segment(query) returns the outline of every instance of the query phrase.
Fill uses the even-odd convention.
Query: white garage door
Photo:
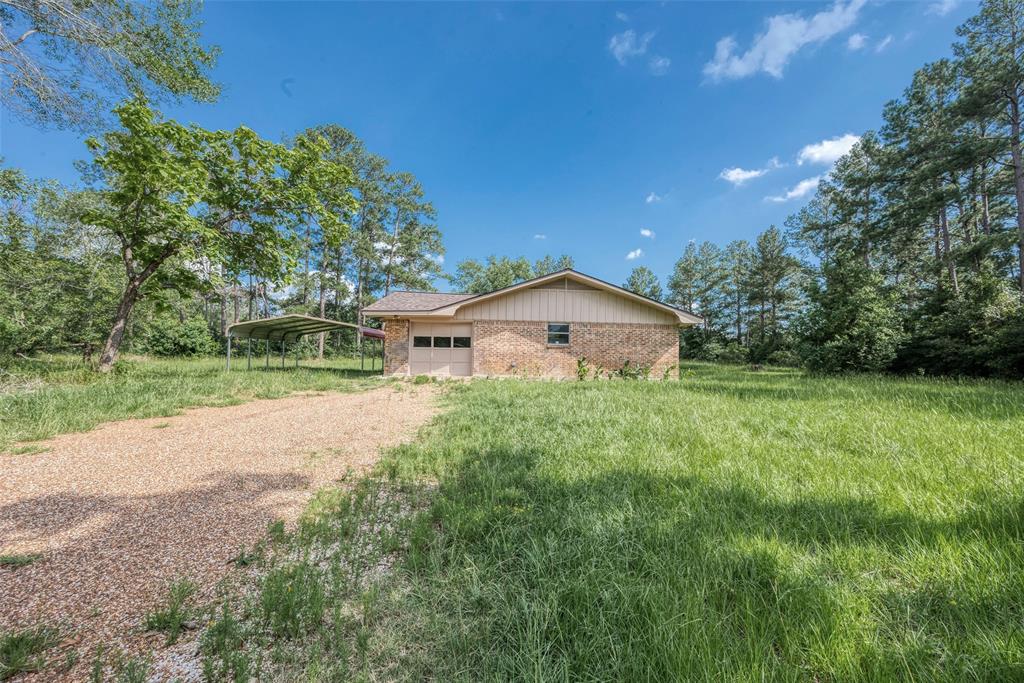
[[[455,324],[413,323],[412,325],[412,342],[410,352],[410,370],[413,375],[428,374],[437,375],[468,376],[472,374],[472,323]]]

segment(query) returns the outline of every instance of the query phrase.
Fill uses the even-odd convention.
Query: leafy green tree
[[[357,206],[347,189],[353,182],[350,169],[326,159],[327,143],[320,137],[300,137],[292,148],[262,140],[248,128],[213,132],[164,120],[139,98],[122,104],[115,110],[123,128],[86,141],[94,156],[89,172],[101,185],[102,206],[86,217],[117,240],[127,280],[100,358],[100,370],[108,371],[116,359],[131,312],[153,277],[159,273],[161,286],[183,290],[195,285],[195,264],[204,262],[226,265],[274,281],[284,280],[296,265],[297,229],[310,220],[317,220],[326,230],[346,231],[345,217]]]
[[[723,285],[723,299],[728,301],[730,323],[733,327],[736,343],[742,345],[745,340],[745,331],[748,325],[748,296],[746,290],[746,284],[749,280],[752,261],[752,250],[747,240],[736,240],[728,244],[723,255],[723,265],[726,272],[726,276]]]
[[[692,313],[696,313],[697,300],[698,259],[696,242],[691,241],[686,247],[683,254],[675,264],[668,282],[669,302],[678,307]]]
[[[484,293],[503,288],[533,278],[533,270],[529,262],[523,256],[515,259],[503,256],[490,255],[484,263],[471,259],[462,261],[457,265],[455,274],[449,278],[453,287],[459,291],[470,293]]]
[[[76,217],[97,203],[94,193],[70,191],[53,182],[34,182],[27,180],[21,171],[0,168],[0,355],[76,346],[86,357],[101,340],[104,328],[109,329],[110,316],[122,285],[121,271],[112,242],[93,226],[78,221]]]
[[[891,298],[885,291],[880,276],[852,255],[847,258],[833,258],[823,266],[821,279],[810,279],[807,293],[809,304],[796,322],[799,353],[806,366],[813,371],[831,373],[853,371],[882,371],[888,369],[896,357],[904,336],[899,316]]]
[[[779,363],[790,360],[785,355],[789,340],[785,333],[789,321],[799,308],[800,265],[797,259],[788,253],[788,241],[774,225],[758,236],[753,250],[746,288],[749,302],[755,314],[754,327],[757,339],[751,343],[750,357],[753,362],[768,362]]]
[[[152,101],[188,97],[201,102],[212,102],[219,96],[219,87],[209,79],[220,50],[200,44],[198,15],[201,5],[194,0],[157,0],[145,4],[128,0],[92,0],[74,3],[57,0],[3,0],[0,4],[0,67],[4,81],[0,100],[7,109],[36,124],[89,129],[104,121],[111,101],[141,93]]]
[[[573,259],[569,256],[563,254],[556,259],[550,255],[546,255],[534,263],[533,268],[533,277],[538,277],[563,270],[574,269],[574,264]]]
[[[1024,300],[1024,152],[1021,139],[1024,113],[1024,4],[1018,0],[986,0],[981,3],[979,12],[956,30],[963,41],[953,47],[968,81],[961,105],[962,111],[982,115],[994,125],[990,134],[1001,137],[1001,148],[1008,157],[1011,171],[1017,234],[1017,267],[1019,296]]]
[[[384,282],[383,293],[388,294],[394,286],[415,289],[432,289],[432,281],[441,275],[440,258],[444,253],[440,232],[435,223],[436,213],[432,205],[424,200],[424,192],[420,184],[411,173],[402,172],[389,175],[386,190],[390,229],[385,231],[384,237],[378,245]]]
[[[661,285],[656,275],[647,266],[638,266],[632,270],[626,282],[624,283],[623,288],[645,297],[657,300],[661,300],[663,295]]]

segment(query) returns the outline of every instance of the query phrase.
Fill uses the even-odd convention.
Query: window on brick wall
[[[551,346],[568,346],[570,337],[569,330],[570,327],[568,323],[548,323],[547,328],[547,343]]]

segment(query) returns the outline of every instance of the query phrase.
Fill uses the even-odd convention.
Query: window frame
[[[428,335],[413,335],[412,344],[412,348],[432,348],[432,337]],[[416,343],[417,339],[426,339],[428,343],[424,346]]]
[[[546,327],[547,341],[547,347],[552,348],[568,348],[571,344],[571,327],[570,323],[564,322],[548,322]],[[564,343],[552,341],[552,335],[556,335],[560,337],[564,335],[565,341]],[[565,326],[565,331],[552,331],[552,326]]]
[[[452,348],[452,337],[444,335],[436,335],[432,337],[433,348],[444,349],[448,349]],[[436,342],[439,340],[447,340],[447,345],[438,345]]]

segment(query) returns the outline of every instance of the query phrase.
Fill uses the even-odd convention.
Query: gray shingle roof
[[[382,311],[428,311],[476,296],[475,294],[406,291],[398,291],[389,294],[363,309],[365,312]]]

